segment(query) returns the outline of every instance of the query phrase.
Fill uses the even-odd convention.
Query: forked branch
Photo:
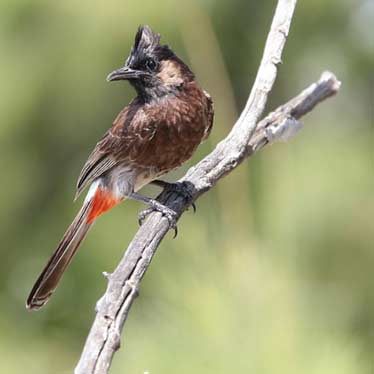
[[[263,56],[253,88],[244,109],[229,135],[217,145],[213,151],[195,166],[191,168],[181,180],[191,197],[189,201],[172,191],[166,189],[159,195],[158,200],[176,212],[179,217],[197,199],[204,193],[208,191],[222,178],[238,166],[242,161],[267,145],[280,140],[286,141],[302,126],[298,120],[320,102],[337,92],[340,84],[332,73],[324,72],[319,81],[311,85],[293,99],[280,107],[259,122],[277,73],[277,67],[281,60],[282,51],[288,34],[296,0],[279,0],[267,40]],[[75,370],[75,374],[107,374],[114,355],[120,346],[120,335],[132,304],[138,293],[140,283],[159,245],[169,229],[169,221],[158,213],[152,213],[138,231],[114,272],[106,275],[108,282],[107,290],[96,306],[96,315],[79,362]]]

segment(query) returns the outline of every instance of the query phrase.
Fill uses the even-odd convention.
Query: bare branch
[[[258,74],[245,108],[228,136],[206,157],[195,166],[191,168],[181,180],[191,197],[188,202],[184,197],[166,189],[159,195],[158,200],[172,209],[180,216],[198,197],[209,190],[224,176],[233,170],[247,157],[271,142],[286,139],[293,134],[295,128],[300,127],[298,119],[309,111],[319,102],[336,93],[339,88],[339,83],[331,73],[324,73],[319,81],[310,86],[299,95],[269,115],[258,124],[258,120],[264,109],[268,94],[271,90],[276,77],[277,68],[290,26],[296,0],[279,0],[265,48]],[[108,281],[107,290],[96,306],[96,317],[92,326],[79,362],[75,370],[75,374],[107,374],[114,354],[120,348],[120,335],[132,304],[137,295],[140,283],[160,243],[169,229],[168,221],[158,213],[152,213],[134,237],[118,266],[112,274],[105,274]]]
[[[301,123],[297,120],[309,112],[319,103],[329,97],[337,93],[341,84],[331,72],[325,71],[317,82],[311,85],[294,98],[285,104],[279,107],[258,123],[255,133],[248,144],[247,151],[249,155],[260,149],[265,145],[277,141],[286,141],[296,133],[301,127]]]

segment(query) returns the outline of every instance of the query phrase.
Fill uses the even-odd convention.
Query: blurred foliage
[[[180,232],[176,241],[169,236],[162,244],[145,279],[126,326],[122,347],[114,360],[112,373],[158,373],[355,374],[374,373],[373,182],[373,119],[374,1],[317,0],[299,2],[275,87],[267,109],[276,107],[318,78],[323,69],[330,69],[344,82],[340,93],[305,118],[305,127],[291,143],[271,146],[243,165],[199,201],[197,214],[186,213],[180,223]],[[142,208],[137,202],[127,202],[101,218],[86,240],[49,305],[39,313],[28,313],[23,304],[32,284],[78,208],[72,201],[76,177],[90,150],[134,92],[127,84],[106,84],[106,74],[122,64],[129,51],[138,24],[150,24],[192,67],[204,87],[213,95],[216,107],[215,127],[210,140],[201,146],[189,165],[203,157],[227,133],[247,97],[256,72],[276,1],[128,1],[93,1],[0,0],[0,72],[1,76],[0,129],[2,184],[0,219],[1,250],[0,279],[0,372],[14,374],[70,373],[78,358],[94,314],[94,304],[107,285],[100,271],[112,271],[137,228],[136,213]],[[172,180],[184,172],[187,166],[168,178]],[[145,192],[155,194],[157,190],[146,187]]]

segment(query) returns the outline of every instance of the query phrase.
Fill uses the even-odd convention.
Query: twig
[[[277,68],[289,29],[296,0],[279,0],[267,40],[264,53],[255,83],[245,108],[229,135],[206,157],[195,166],[191,168],[181,180],[191,197],[189,201],[169,190],[164,190],[157,199],[175,211],[179,217],[198,197],[209,190],[224,176],[230,172],[246,158],[269,143],[287,138],[300,123],[296,120],[312,109],[317,103],[334,94],[339,88],[339,83],[331,73],[324,73],[319,81],[308,88],[298,96],[269,115],[256,126],[265,106],[266,100],[275,80]],[[120,335],[133,301],[137,295],[140,283],[160,243],[169,229],[168,221],[158,213],[152,213],[138,231],[113,274],[106,274],[108,281],[107,290],[96,306],[96,317],[92,326],[79,362],[75,370],[75,374],[107,374],[114,354],[120,348]]]
[[[297,96],[275,110],[258,123],[255,133],[248,144],[247,152],[248,156],[264,147],[267,144],[277,141],[287,141],[291,137],[301,128],[301,123],[297,120],[312,110],[317,104],[334,95],[338,92],[341,84],[332,72],[324,71],[317,82],[312,84]]]

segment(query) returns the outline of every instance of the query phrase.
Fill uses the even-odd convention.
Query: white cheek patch
[[[160,72],[157,74],[160,79],[165,85],[178,86],[182,84],[183,82],[183,78],[182,78],[180,69],[175,62],[169,60],[161,61]]]

